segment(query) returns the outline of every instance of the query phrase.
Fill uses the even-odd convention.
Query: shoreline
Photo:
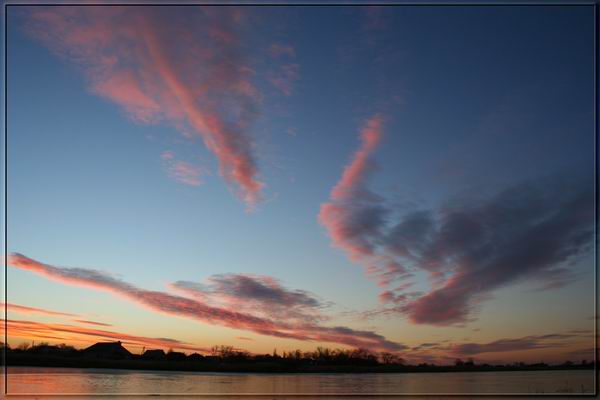
[[[10,376],[10,370],[17,368],[35,368],[73,370],[93,370],[93,373],[101,373],[105,370],[110,371],[135,372],[148,373],[156,372],[173,373],[194,373],[211,375],[212,374],[241,374],[272,375],[321,375],[325,374],[338,375],[369,374],[426,374],[431,373],[435,374],[456,373],[471,373],[475,372],[480,373],[513,372],[549,372],[588,371],[593,372],[594,370],[590,368],[578,368],[528,369],[476,370],[461,370],[411,371],[345,371],[237,371],[195,370],[173,369],[140,369],[117,367],[85,367],[63,366],[17,365],[13,365],[6,367]],[[14,375],[21,375],[21,373],[14,373]],[[57,375],[63,374],[58,372]]]
[[[16,357],[12,355],[6,364],[6,368],[17,367],[67,368],[90,369],[113,369],[143,371],[201,372],[228,373],[248,373],[267,374],[271,373],[286,374],[317,374],[321,373],[340,374],[358,374],[375,373],[379,374],[398,373],[437,373],[460,372],[489,372],[579,370],[594,370],[593,364],[584,366],[580,365],[514,366],[488,366],[478,365],[467,367],[445,366],[432,366],[388,365],[365,366],[329,365],[284,365],[273,363],[209,363],[182,361],[152,361],[131,359],[127,360],[92,359],[74,359],[54,357]]]

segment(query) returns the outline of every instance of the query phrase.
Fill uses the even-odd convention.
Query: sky
[[[410,362],[448,363],[459,357],[489,362],[556,362],[594,358],[594,16],[592,6],[226,6],[19,6],[7,7],[7,158],[8,341],[11,346],[27,341],[66,343],[82,348],[98,341],[120,340],[135,353],[146,347],[204,353],[219,343],[258,353],[328,346],[397,353]]]

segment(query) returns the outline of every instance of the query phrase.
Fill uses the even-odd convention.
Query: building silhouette
[[[151,360],[164,360],[165,358],[165,352],[161,349],[149,349],[151,350],[147,350],[140,356],[144,359]]]
[[[115,342],[99,342],[83,350],[84,356],[92,358],[119,359],[131,358],[132,354],[125,348],[122,345],[120,341]]]

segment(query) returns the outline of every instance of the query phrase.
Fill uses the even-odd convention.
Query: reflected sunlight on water
[[[9,367],[8,394],[229,394],[395,394],[465,394],[488,393],[508,394],[563,393],[567,395],[586,393],[591,394],[594,389],[594,371],[520,371],[498,372],[406,373],[370,374],[257,374],[235,373],[204,373],[161,371],[134,371],[110,369],[88,369]]]

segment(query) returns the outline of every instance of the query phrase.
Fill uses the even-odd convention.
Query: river
[[[33,367],[10,367],[8,373],[8,394],[15,394],[206,394],[269,394],[338,395],[357,394],[373,395],[388,394],[510,394],[559,393],[570,394],[593,393],[595,386],[593,370],[473,372],[419,373],[316,374],[228,373],[141,371],[106,369],[45,368]]]

